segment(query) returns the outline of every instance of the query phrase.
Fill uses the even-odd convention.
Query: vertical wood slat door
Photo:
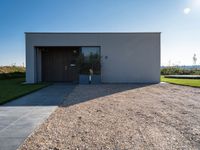
[[[73,59],[75,59],[71,50],[70,49],[62,48],[58,47],[60,48],[45,48],[44,52],[43,50],[42,53],[42,81],[47,82],[71,82],[78,81],[78,69],[75,65],[74,67],[70,66]]]
[[[76,57],[78,56],[73,54],[73,49],[68,49],[70,50],[64,51],[65,55],[67,55],[67,58],[64,58],[64,63],[66,67],[67,65],[67,70],[65,70],[65,73],[64,80],[68,82],[75,82],[77,83],[79,79],[79,75],[77,66],[76,61]]]

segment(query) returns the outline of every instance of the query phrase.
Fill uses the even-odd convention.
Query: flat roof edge
[[[161,32],[23,32],[26,34],[161,34]]]

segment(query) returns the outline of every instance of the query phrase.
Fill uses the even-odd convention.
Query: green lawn
[[[23,83],[25,79],[23,78],[18,78],[14,79],[4,79],[0,80],[0,104],[2,104],[6,102],[10,101],[14,99],[27,94],[42,88],[47,86],[50,85],[46,83],[36,84],[21,84]]]
[[[182,85],[194,87],[200,87],[200,79],[180,79],[170,78],[166,78],[163,76],[161,76],[161,82],[166,82],[174,84]]]

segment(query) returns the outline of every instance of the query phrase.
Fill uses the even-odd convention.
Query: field
[[[161,81],[163,82],[167,82],[173,84],[181,85],[195,87],[200,87],[200,79],[180,79],[170,78],[166,78],[163,76],[161,76]]]
[[[19,97],[25,95],[34,91],[42,88],[47,86],[48,85],[47,83],[37,84],[21,84],[26,80],[23,78],[16,78],[14,79],[8,79],[0,80],[0,104],[2,104],[9,101]]]
[[[34,91],[42,88],[47,86],[48,85],[47,83],[35,84],[23,84],[24,81],[25,83],[25,69],[24,67],[10,66],[3,66],[5,67],[0,67],[0,104],[2,104],[12,100],[21,96],[25,95]]]

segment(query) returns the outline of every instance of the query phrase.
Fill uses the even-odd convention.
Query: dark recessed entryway
[[[79,55],[80,49],[80,47],[42,47],[44,48],[39,48],[41,49],[42,63],[42,81],[45,82],[69,82],[78,83],[79,79],[79,69],[76,63],[76,60]]]

